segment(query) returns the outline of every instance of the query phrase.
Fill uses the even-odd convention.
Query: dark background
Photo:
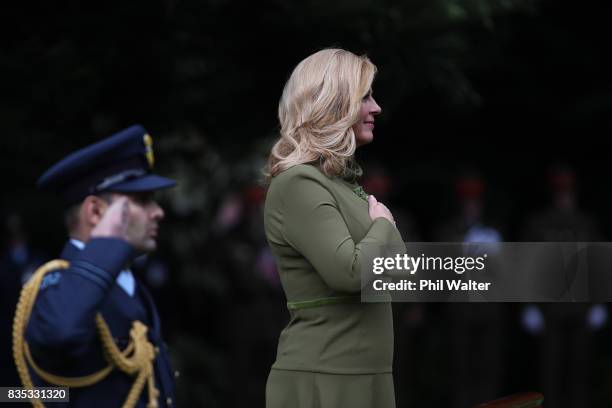
[[[59,201],[34,189],[36,177],[65,154],[134,123],[142,123],[154,137],[159,172],[180,179],[180,187],[161,196],[167,214],[159,253],[142,272],[153,288],[177,367],[181,370],[180,393],[185,406],[263,406],[264,381],[274,357],[277,335],[288,318],[261,230],[261,169],[277,133],[277,104],[285,81],[298,61],[324,47],[336,46],[368,55],[379,69],[373,92],[384,111],[377,122],[375,142],[356,154],[366,170],[373,169],[387,181],[384,197],[394,212],[403,214],[408,237],[427,241],[440,239],[439,231],[461,210],[463,196],[457,195],[457,179],[470,172],[482,186],[483,222],[497,229],[506,241],[525,240],[530,218],[551,206],[551,166],[561,166],[573,179],[571,188],[579,204],[572,217],[598,230],[583,240],[608,240],[612,232],[612,196],[608,187],[612,101],[609,16],[603,3],[525,0],[312,1],[170,0],[111,3],[53,2],[6,7],[7,31],[0,52],[0,169],[4,186],[0,208],[5,223],[1,237],[4,249],[9,252],[16,233],[41,260],[57,255],[65,238]],[[543,330],[531,332],[520,325],[524,305],[508,304],[471,307],[476,323],[457,323],[452,305],[396,305],[396,378],[398,406],[468,406],[512,392],[547,389],[556,406],[610,406],[611,356],[605,344],[609,327],[583,328],[589,305],[568,306],[577,318],[555,330],[554,317]],[[16,290],[8,271],[3,271],[3,320],[9,323]],[[564,363],[553,368],[541,350],[550,349],[549,336],[568,341],[553,351]],[[479,342],[496,345],[484,357]],[[3,358],[7,381],[11,378],[8,356]],[[559,377],[556,386],[546,385],[553,372]],[[471,367],[464,373],[456,361],[464,361]]]

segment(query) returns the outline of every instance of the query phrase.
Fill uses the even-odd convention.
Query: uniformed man
[[[15,335],[17,369],[22,351],[34,384],[39,386],[70,385],[70,407],[90,407],[153,406],[165,407],[174,405],[174,376],[161,335],[159,318],[151,296],[130,270],[130,263],[135,257],[156,250],[158,229],[165,212],[154,200],[153,191],[175,186],[175,181],[152,173],[154,161],[152,140],[143,127],[135,125],[99,142],[72,153],[50,168],[38,181],[38,187],[59,193],[67,206],[66,221],[70,238],[59,258],[70,263],[62,268],[52,268],[32,280],[38,279],[39,290],[37,294],[23,293],[21,302],[27,302],[29,297],[35,298],[28,323],[24,327],[24,346],[20,345],[19,334]],[[23,308],[17,312],[16,319],[28,321]]]

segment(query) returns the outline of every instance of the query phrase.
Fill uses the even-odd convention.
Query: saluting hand
[[[114,199],[100,220],[100,222],[93,228],[91,235],[92,238],[98,237],[117,238],[129,241],[128,237],[129,215],[129,205],[127,197],[121,197]]]
[[[393,216],[389,209],[382,203],[377,201],[373,195],[369,195],[368,198],[369,210],[369,214],[372,220],[382,217],[388,219],[395,226],[395,222]]]

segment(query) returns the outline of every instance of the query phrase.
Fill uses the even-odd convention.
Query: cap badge
[[[152,137],[148,134],[145,134],[143,140],[144,140],[145,148],[145,155],[147,159],[150,168],[153,168],[154,164],[154,160],[153,143]]]

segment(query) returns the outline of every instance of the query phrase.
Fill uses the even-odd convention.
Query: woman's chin
[[[360,135],[356,140],[358,148],[359,147],[365,145],[366,145],[372,142],[374,138],[373,134],[370,132],[368,132],[368,133]]]

